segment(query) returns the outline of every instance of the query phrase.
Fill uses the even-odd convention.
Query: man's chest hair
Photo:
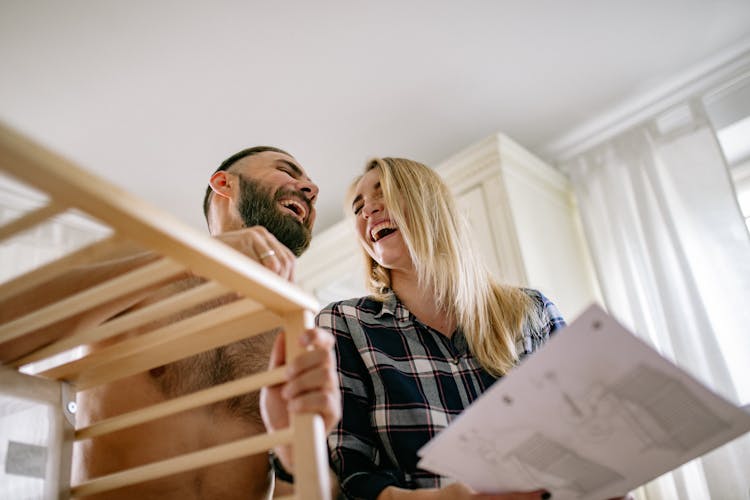
[[[182,396],[267,369],[270,352],[279,330],[273,330],[237,342],[208,351],[162,366],[149,370],[150,377],[167,399]],[[237,294],[228,294],[153,322],[129,334],[139,335],[167,325],[176,323],[238,300]],[[233,414],[244,417],[261,424],[259,409],[259,391],[217,402],[212,408],[228,409]],[[205,282],[202,278],[191,277],[165,286],[155,292],[146,300],[132,308],[137,309],[199,285]]]
[[[224,346],[151,370],[149,374],[167,399],[181,396],[259,372],[267,369],[270,352],[279,330],[274,330]],[[220,402],[215,405],[223,409],[229,409],[231,413],[261,424],[259,408],[259,391],[256,391]]]

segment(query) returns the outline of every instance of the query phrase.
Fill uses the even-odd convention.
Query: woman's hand
[[[547,491],[542,489],[526,492],[514,492],[494,494],[481,493],[477,493],[465,484],[461,483],[453,483],[453,484],[437,489],[408,490],[394,487],[389,487],[382,491],[376,500],[543,500],[552,499],[552,495]],[[608,500],[634,500],[634,497],[629,493],[624,496],[610,499]]]
[[[514,492],[498,494],[493,494],[477,493],[463,483],[455,483],[437,490],[441,492],[438,498],[447,500],[450,499],[483,500],[546,500],[552,497],[546,490],[542,489],[526,492]]]
[[[551,498],[550,494],[545,490],[541,489],[527,492],[514,492],[495,494],[477,493],[466,485],[461,483],[455,483],[438,489],[429,489],[407,490],[393,487],[389,487],[382,491],[377,500],[494,500],[545,500]]]

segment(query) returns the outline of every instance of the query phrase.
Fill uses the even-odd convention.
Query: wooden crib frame
[[[283,367],[245,377],[74,430],[75,392],[135,374],[278,327],[285,329],[287,360],[299,353],[298,335],[311,325],[319,305],[312,297],[230,247],[185,225],[107,182],[83,170],[0,123],[0,168],[6,173],[50,196],[48,204],[0,227],[0,242],[31,228],[70,208],[80,210],[112,229],[113,235],[0,285],[0,301],[48,281],[74,266],[84,265],[118,247],[135,243],[162,256],[156,261],[0,325],[0,343],[21,337],[42,327],[188,270],[206,279],[206,283],[147,307],[43,347],[6,367],[0,367],[0,393],[36,400],[57,408],[53,430],[56,460],[46,476],[57,480],[59,486],[50,498],[82,497],[269,450],[278,444],[293,443],[295,468],[295,495],[287,498],[326,499],[330,497],[327,454],[322,418],[314,414],[294,415],[289,429],[258,435],[108,475],[70,486],[72,440],[86,439],[253,391],[283,381]],[[105,339],[132,328],[231,292],[239,294],[242,299],[209,311],[146,334],[130,338],[34,376],[14,370],[25,364],[46,358],[77,346]],[[200,335],[210,328],[212,335]]]

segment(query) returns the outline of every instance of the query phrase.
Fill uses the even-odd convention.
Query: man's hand
[[[294,272],[295,258],[294,254],[263,226],[255,226],[223,233],[216,236],[216,238],[258,262],[280,276],[291,282],[294,278]]]
[[[316,328],[305,331],[300,338],[301,343],[307,350],[289,363],[286,370],[287,379],[286,383],[263,388],[260,397],[261,414],[266,428],[269,432],[289,427],[291,413],[317,413],[323,418],[326,433],[329,433],[338,422],[341,416],[341,404],[337,373],[332,350],[334,343],[333,335],[323,329]],[[276,339],[270,357],[269,368],[272,369],[285,364],[284,334],[280,333]],[[287,470],[293,472],[290,444],[276,447],[275,452]]]

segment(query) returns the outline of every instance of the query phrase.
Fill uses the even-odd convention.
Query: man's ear
[[[232,195],[232,188],[230,175],[225,171],[217,171],[210,178],[209,184],[215,195],[231,199]]]

